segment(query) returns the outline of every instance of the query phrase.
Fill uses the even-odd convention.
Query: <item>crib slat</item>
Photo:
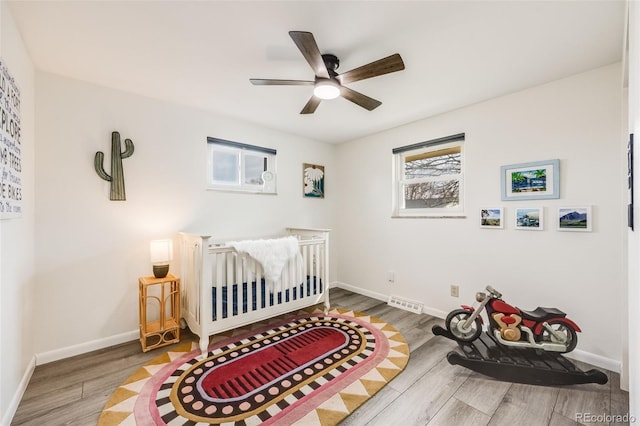
[[[262,281],[262,270],[260,264],[257,262],[255,262],[255,278],[258,296],[257,301],[257,311],[268,305],[265,299],[267,291],[263,292]]]
[[[241,256],[236,256],[236,279],[235,284],[237,289],[236,296],[233,302],[233,306],[237,306],[237,315],[242,315],[243,309],[243,304],[242,295],[245,285],[251,285],[251,278],[248,273],[249,268],[247,266],[248,258],[245,254]]]
[[[296,276],[295,272],[296,264],[296,257],[294,257],[288,261],[287,268],[288,272],[286,275],[286,279],[285,288],[287,289],[289,296],[289,300],[293,300],[294,295],[293,293],[296,286]]]
[[[226,280],[224,284],[226,287],[227,299],[226,297],[227,305],[226,303],[227,318],[233,316],[233,284],[236,282],[234,274],[235,274],[235,262],[237,262],[238,255],[234,253],[228,253],[227,256],[227,271]]]
[[[307,277],[309,274],[309,246],[305,244],[302,248],[302,280],[303,278],[302,285],[302,289],[300,293],[302,297],[309,296],[307,289]]]
[[[318,267],[320,263],[320,254],[319,245],[317,244],[313,246],[312,266],[312,270],[309,279],[310,295],[317,294],[317,286],[314,290],[314,278],[318,276],[318,272],[319,268]]]
[[[215,255],[216,262],[215,267],[215,284],[213,288],[216,294],[216,319],[222,318],[222,309],[223,303],[222,299],[223,293],[224,274],[226,269],[225,266],[226,266],[224,253],[220,253]]]
[[[254,311],[261,308],[257,305],[258,291],[258,283],[256,280],[256,276],[255,272],[256,268],[256,261],[253,259],[249,259],[249,268],[251,271],[251,281],[246,282],[249,287],[247,290],[247,312]],[[256,307],[254,310],[253,305],[255,301]],[[256,284],[255,288],[253,285],[254,281]]]

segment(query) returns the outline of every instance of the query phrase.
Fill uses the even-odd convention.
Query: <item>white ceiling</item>
[[[235,1],[59,1],[10,0],[13,16],[36,67],[42,70],[154,98],[213,111],[320,141],[338,143],[622,60],[626,2],[619,0],[589,1]],[[338,72],[344,72],[394,53],[402,54],[406,70],[349,84],[351,88],[383,102],[371,113],[342,98],[323,102],[312,116],[298,114],[311,95],[310,86],[252,86],[248,78],[313,79],[313,72],[288,35],[288,30],[312,31],[322,53],[334,53],[342,61]]]

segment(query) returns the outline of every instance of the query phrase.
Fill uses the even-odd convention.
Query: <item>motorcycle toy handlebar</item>
[[[502,294],[496,290],[490,285],[487,285],[486,288],[487,291],[491,293],[494,297],[499,298],[503,297],[502,296]]]

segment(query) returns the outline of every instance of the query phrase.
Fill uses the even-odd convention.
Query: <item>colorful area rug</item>
[[[351,413],[402,371],[409,360],[409,348],[403,336],[388,323],[363,313],[334,308],[327,316],[321,310],[301,311],[293,315],[238,329],[214,338],[206,358],[202,359],[195,343],[184,344],[158,357],[145,365],[116,390],[106,405],[98,422],[98,426],[129,425],[208,425],[212,424],[235,425],[335,425]]]

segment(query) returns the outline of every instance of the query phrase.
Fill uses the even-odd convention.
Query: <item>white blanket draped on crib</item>
[[[289,260],[295,257],[301,257],[297,238],[292,236],[284,237],[285,238],[233,241],[226,243],[240,253],[246,253],[262,265],[265,280],[267,287],[271,292],[280,291],[279,285],[283,269]],[[300,262],[296,262],[298,271],[297,275],[302,278]]]

